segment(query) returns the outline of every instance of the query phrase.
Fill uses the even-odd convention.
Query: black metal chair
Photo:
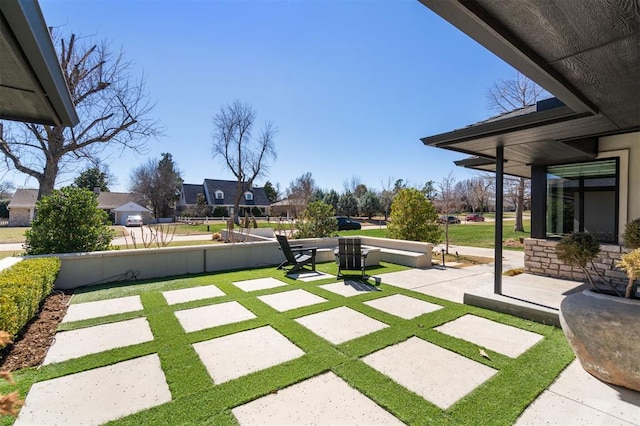
[[[338,248],[334,250],[334,253],[338,267],[337,277],[339,278],[343,275],[341,270],[361,270],[361,277],[365,279],[366,258],[368,254],[368,249],[362,249],[360,238],[338,238]]]
[[[282,269],[288,265],[294,265],[288,272],[289,274],[297,272],[305,265],[311,264],[312,271],[315,271],[316,247],[305,248],[301,245],[289,245],[288,238],[284,235],[275,235],[278,241],[281,249],[285,256],[285,261],[280,264],[277,269]]]

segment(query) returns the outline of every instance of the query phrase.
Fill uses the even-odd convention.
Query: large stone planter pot
[[[601,294],[588,290],[573,294],[566,297],[560,305],[560,324],[573,350],[585,370],[602,381],[640,391],[640,300],[628,299]]]

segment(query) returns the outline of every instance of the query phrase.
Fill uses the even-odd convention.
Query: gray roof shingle
[[[203,184],[188,184],[184,183],[182,186],[182,193],[185,205],[197,205],[197,196],[200,192],[205,195],[208,205],[219,206],[233,206],[238,181],[211,179],[205,179]],[[245,206],[269,206],[270,203],[263,187],[254,187],[249,191],[253,193],[253,200],[242,199],[240,205]],[[223,195],[223,199],[215,199],[215,195],[216,191],[222,191]],[[243,191],[247,191],[248,185],[243,185]]]

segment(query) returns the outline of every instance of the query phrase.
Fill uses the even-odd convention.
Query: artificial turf
[[[59,330],[68,330],[145,316],[155,337],[153,341],[90,355],[60,363],[18,371],[14,374],[20,394],[25,395],[33,383],[87,370],[154,353],[158,353],[172,396],[171,402],[113,421],[114,425],[169,424],[237,424],[230,409],[328,371],[332,371],[366,396],[407,424],[480,424],[511,425],[522,412],[557,376],[574,358],[560,329],[494,312],[443,300],[385,284],[383,275],[379,290],[352,297],[344,297],[322,289],[319,285],[335,282],[335,278],[309,282],[296,281],[286,277],[281,271],[271,267],[140,282],[129,282],[79,289],[71,302],[78,303],[135,295],[141,295],[143,311],[61,324]],[[362,357],[384,348],[405,341],[413,335],[497,370],[497,374],[446,410],[441,409],[362,362]],[[214,384],[191,344],[269,324],[305,352],[302,357],[220,384]],[[543,335],[544,339],[515,359],[485,349],[490,358],[481,356],[478,345],[438,332],[433,328],[467,314],[472,314]],[[299,324],[294,319],[342,306],[346,306],[388,325],[385,329],[335,346]],[[255,319],[187,333],[183,329],[172,312],[235,300],[256,315]],[[443,306],[442,309],[406,320],[368,306],[362,302],[394,294],[401,294]],[[256,297],[299,288],[325,298],[325,302],[279,313]],[[169,306],[160,292],[203,285],[214,285],[224,292],[224,296]],[[235,286],[233,282],[273,276],[289,285],[246,293]],[[366,270],[373,276],[407,268],[382,262],[380,267]],[[335,275],[335,264],[318,264],[318,270]],[[2,418],[0,425],[11,425],[12,419]],[[0,392],[10,388],[0,384]]]

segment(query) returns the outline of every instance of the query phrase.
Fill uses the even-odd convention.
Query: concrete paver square
[[[168,304],[171,305],[192,301],[223,296],[226,294],[220,290],[214,285],[209,285],[207,286],[202,286],[182,289],[162,292],[163,295]]]
[[[371,400],[350,386],[343,380],[332,372],[328,372],[280,390],[276,393],[271,394],[232,409],[233,413],[241,426],[260,425],[403,425],[400,421]]]
[[[154,337],[146,318],[137,318],[127,321],[123,321],[80,329],[56,333],[54,342],[48,352],[43,363],[44,365],[63,361],[116,348],[152,341]]]
[[[309,282],[318,280],[327,279],[335,276],[329,274],[318,271],[310,271],[304,270],[299,272],[291,274],[287,274],[287,277],[305,282]]]
[[[612,426],[629,426],[634,424],[625,421],[580,403],[572,399],[566,398],[547,390],[542,393],[524,412],[516,421],[515,425],[520,426],[557,425],[574,425],[589,426],[593,425]]]
[[[236,282],[232,283],[237,287],[246,292],[254,291],[272,288],[283,286],[287,285],[287,284],[277,279],[270,277],[266,278],[262,278]]]
[[[388,273],[379,275],[383,282],[387,284],[407,289],[413,289],[442,282],[478,274],[479,272],[465,268],[460,269],[446,268],[439,268],[434,267],[426,269],[410,269],[403,271]]]
[[[36,383],[32,386],[27,396],[25,405],[14,425],[97,425],[171,401],[171,396],[157,353],[146,356],[58,378]]]
[[[397,294],[365,302],[364,304],[393,315],[406,319],[411,319],[427,313],[442,309],[442,306],[403,295]]]
[[[461,317],[433,329],[442,333],[471,342],[488,349],[503,354],[512,358],[516,358],[543,339],[543,336],[538,334],[476,316],[472,315],[465,315]]]
[[[412,337],[404,342],[383,349],[366,356],[362,360],[373,368],[388,376],[396,382],[419,395],[442,409],[446,409],[498,372],[493,369],[416,337]]]
[[[218,384],[303,356],[304,352],[285,337],[270,326],[266,326],[255,329],[229,335],[214,339],[193,344],[195,350],[215,383]]]
[[[280,312],[288,311],[289,310],[321,303],[327,301],[325,299],[301,289],[294,290],[268,295],[260,296],[257,298]]]
[[[493,283],[493,275],[489,273],[472,275],[460,277],[447,281],[415,288],[412,290],[417,292],[457,303],[464,304],[464,294],[484,286]]]
[[[574,360],[558,377],[554,383],[537,399],[528,407],[518,421],[521,425],[536,424],[579,424],[583,425],[606,424],[640,424],[640,392],[602,382],[592,376],[583,369],[578,360]]]
[[[334,293],[345,297],[349,297],[368,293],[374,291],[380,291],[377,287],[360,282],[351,280],[344,280],[346,281],[329,284],[318,286],[321,288]]]
[[[95,318],[117,314],[138,311],[143,309],[140,296],[130,296],[126,297],[90,302],[70,305],[62,322],[69,322]]]
[[[309,329],[316,334],[334,344],[338,344],[369,334],[389,326],[383,323],[351,309],[347,307],[340,307],[334,309],[298,318],[295,321]]]
[[[256,318],[254,314],[237,302],[233,301],[191,309],[177,311],[174,313],[181,325],[187,333],[246,320]]]

